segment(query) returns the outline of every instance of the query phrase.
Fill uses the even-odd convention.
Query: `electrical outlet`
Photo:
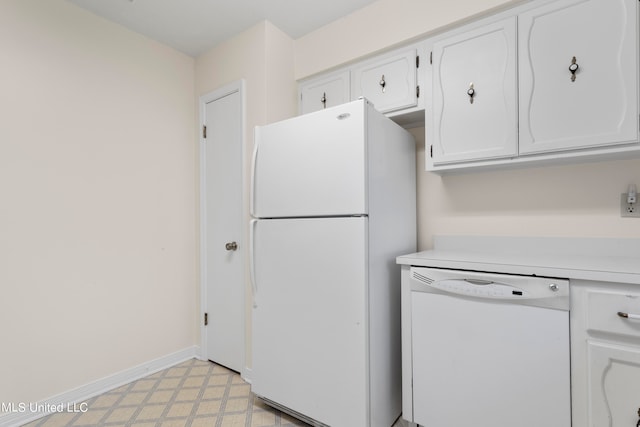
[[[621,217],[629,217],[640,218],[640,207],[638,202],[630,204],[627,200],[628,194],[622,192],[620,200]]]

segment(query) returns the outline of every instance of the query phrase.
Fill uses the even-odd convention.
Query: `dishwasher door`
[[[491,296],[486,287],[510,288],[509,276],[480,276],[475,273],[468,279],[460,279],[460,272],[453,272],[445,281],[434,281],[430,286],[414,287],[411,296],[411,324],[413,371],[413,409],[414,421],[425,427],[447,427],[470,426],[493,427],[571,427],[569,310],[543,307],[550,304],[531,303],[535,296],[549,292],[549,287],[565,295],[560,298],[568,299],[568,283],[549,283],[547,279],[534,278],[525,285],[519,285],[513,289],[523,289],[522,294],[531,296],[518,301],[521,290],[509,296]],[[523,277],[517,277],[513,282],[521,282]],[[434,275],[424,271],[424,275]]]

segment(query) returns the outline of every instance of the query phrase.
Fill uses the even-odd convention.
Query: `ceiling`
[[[268,20],[294,39],[298,38],[322,26],[369,4],[376,0],[67,0],[96,14],[172,47],[191,56],[197,56],[214,46],[264,20]]]

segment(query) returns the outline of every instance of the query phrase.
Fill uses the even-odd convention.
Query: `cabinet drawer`
[[[619,316],[618,313],[625,313],[640,316],[640,291],[615,293],[611,292],[597,291],[589,291],[587,298],[587,328],[589,332],[597,331],[640,338],[640,318],[636,319],[630,317],[626,318]]]

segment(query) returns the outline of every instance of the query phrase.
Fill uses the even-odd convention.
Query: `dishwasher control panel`
[[[472,271],[452,270],[413,266],[410,275],[415,285],[412,290],[420,292],[439,292],[476,298],[517,301],[528,301],[543,300],[548,302],[542,303],[533,303],[537,305],[548,305],[552,308],[568,308],[569,280],[564,279],[494,273],[488,273]]]
[[[430,286],[441,290],[458,294],[480,297],[503,298],[516,298],[529,297],[529,294],[525,290],[504,284],[490,281],[470,279],[450,279],[448,280],[443,280],[432,283]]]

